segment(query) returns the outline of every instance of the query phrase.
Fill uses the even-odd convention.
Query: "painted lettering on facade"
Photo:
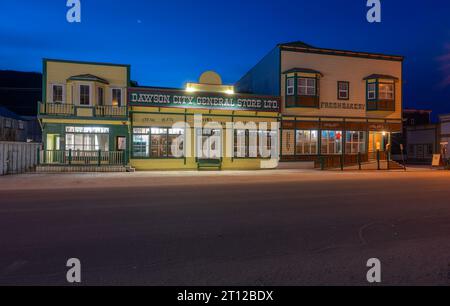
[[[211,96],[204,94],[182,94],[159,92],[153,92],[130,90],[129,97],[129,101],[131,105],[165,107],[191,108],[212,109],[232,110],[255,111],[278,112],[280,107],[280,100],[276,97],[253,97],[240,95],[224,96]]]

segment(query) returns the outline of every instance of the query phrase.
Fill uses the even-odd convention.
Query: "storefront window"
[[[352,131],[347,131],[346,134],[346,151],[345,149],[346,154],[366,153],[366,132]]]
[[[328,131],[326,130],[321,133],[322,137],[321,148],[321,154],[327,155],[338,154],[342,154],[342,131]]]
[[[136,128],[134,129],[133,130],[133,156],[136,157],[149,157],[150,153],[150,142],[149,129],[141,128]]]
[[[154,128],[133,128],[133,156],[136,157],[163,158],[178,157],[184,155],[184,148],[183,137],[179,138],[184,134],[184,129]]]
[[[316,130],[297,130],[296,133],[296,154],[299,155],[306,155],[317,154],[318,146],[318,131]]]
[[[66,150],[85,151],[109,151],[109,128],[91,127],[66,127]]]
[[[275,132],[267,131],[245,130],[235,130],[234,141],[234,146],[235,150],[233,155],[238,158],[252,158],[271,157],[269,156],[263,156],[263,154],[270,155],[272,142],[276,135]],[[268,152],[261,152],[261,147],[266,151]]]

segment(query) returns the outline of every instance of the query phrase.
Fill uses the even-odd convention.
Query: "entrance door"
[[[46,149],[44,152],[44,162],[49,163],[61,163],[62,159],[63,152],[59,151],[61,150],[60,145],[61,139],[59,135],[55,134],[48,134],[47,136]]]
[[[197,129],[197,159],[222,159],[222,129]]]
[[[369,142],[368,147],[369,159],[376,159],[377,157],[377,151],[381,151],[380,152],[381,159],[386,159],[386,155],[385,153],[387,146],[390,142],[390,133],[384,132],[369,132]]]

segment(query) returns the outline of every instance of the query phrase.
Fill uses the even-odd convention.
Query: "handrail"
[[[40,164],[49,165],[95,165],[99,166],[106,165],[126,165],[125,151],[103,151],[99,150],[93,151],[69,150],[41,150],[39,158]]]
[[[64,103],[45,103],[39,102],[39,114],[42,115],[70,116],[77,116],[77,109],[91,109],[94,117],[124,117],[128,115],[126,106],[118,106],[106,105],[102,106],[98,105],[92,106],[80,106],[72,104]]]

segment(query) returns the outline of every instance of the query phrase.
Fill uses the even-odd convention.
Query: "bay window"
[[[79,93],[80,97],[79,104],[82,105],[90,105],[90,86],[88,85],[80,85],[79,88]]]
[[[314,78],[309,78],[301,77],[299,78],[298,79],[298,95],[309,96],[315,96],[316,94],[316,79]]]
[[[393,100],[394,98],[394,84],[392,83],[379,83],[379,99],[384,100]]]

